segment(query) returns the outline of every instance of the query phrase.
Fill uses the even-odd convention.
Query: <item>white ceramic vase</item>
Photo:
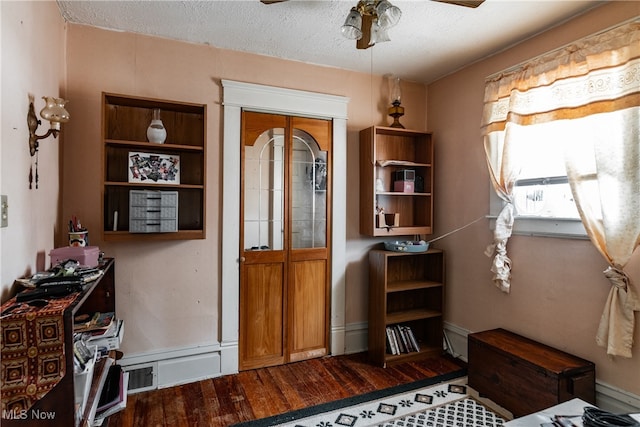
[[[166,130],[160,117],[160,109],[154,109],[152,119],[150,124],[147,130],[147,137],[149,142],[161,144],[165,142],[167,134]]]

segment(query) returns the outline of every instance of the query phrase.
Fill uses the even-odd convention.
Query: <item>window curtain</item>
[[[485,148],[491,179],[498,195],[507,202],[497,222],[493,245],[488,248],[498,250],[491,269],[500,271],[501,289],[509,289],[507,269],[511,266],[506,257],[506,242],[511,229],[513,208],[511,190],[519,172],[519,163],[526,160],[525,142],[529,144],[528,138],[549,138],[564,148],[568,179],[583,223],[591,240],[610,266],[603,272],[611,286],[596,338],[598,344],[607,348],[607,354],[630,357],[634,325],[634,312],[640,310],[640,303],[635,289],[624,267],[640,243],[640,64],[640,20],[635,20],[578,41],[487,79],[482,124]]]
[[[508,129],[514,126],[505,123],[505,128],[498,131],[492,132],[485,136],[485,151],[492,185],[497,194],[505,203],[496,220],[493,243],[487,247],[485,254],[490,257],[495,253],[491,268],[494,284],[501,290],[506,293],[510,292],[511,261],[507,254],[507,242],[512,233],[514,218],[513,187],[517,179],[519,168],[517,164],[518,157],[512,153],[513,139]]]

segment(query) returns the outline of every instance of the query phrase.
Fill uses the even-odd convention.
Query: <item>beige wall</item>
[[[0,186],[0,193],[8,196],[9,212],[9,227],[0,229],[0,298],[4,301],[11,295],[14,279],[44,269],[50,261],[48,254],[54,246],[54,236],[56,232],[58,207],[60,199],[59,168],[58,163],[61,140],[50,137],[41,141],[38,157],[30,157],[28,145],[29,136],[26,117],[28,109],[28,93],[33,94],[36,114],[45,106],[42,96],[65,96],[65,25],[54,1],[36,2],[22,2],[0,1],[1,29],[1,91]],[[29,190],[29,171],[31,165],[35,174],[35,160],[38,159],[39,189]],[[43,135],[49,128],[49,123],[44,121],[37,133]]]
[[[438,243],[447,253],[447,321],[470,331],[478,331],[498,327],[507,328],[596,362],[597,379],[635,394],[640,394],[640,323],[636,317],[634,357],[629,360],[608,358],[603,349],[595,345],[595,335],[610,285],[601,273],[608,265],[589,241],[523,236],[512,237],[507,247],[513,264],[512,290],[509,295],[502,293],[491,283],[490,260],[482,252],[492,240],[488,221],[484,220]],[[429,85],[428,90],[428,127],[437,136],[436,155],[436,227],[439,232],[463,225],[487,213],[490,187],[479,128],[485,77],[535,56],[640,14],[640,2],[615,2],[597,9],[568,23]],[[626,268],[637,288],[640,284],[640,250]]]
[[[373,240],[360,239],[358,232],[358,130],[376,124],[389,124],[384,111],[388,86],[380,77],[218,49],[212,47],[69,24],[68,35],[68,71],[70,110],[75,120],[69,124],[65,148],[63,218],[76,213],[90,229],[92,244],[98,244],[108,255],[116,258],[117,313],[128,323],[123,349],[128,355],[170,348],[211,344],[218,341],[220,280],[221,182],[222,111],[220,78],[349,97],[348,152],[348,201],[343,211],[347,218],[350,257],[347,275],[347,323],[366,321],[366,283],[361,277],[367,266],[361,262]],[[203,240],[153,243],[109,243],[101,241],[101,132],[100,104],[102,91],[208,104],[207,238]],[[403,101],[408,114],[402,120],[406,127],[425,130],[426,90],[423,84],[404,83]]]

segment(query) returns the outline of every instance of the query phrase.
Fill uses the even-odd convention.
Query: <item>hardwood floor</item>
[[[110,417],[107,427],[181,427],[224,427],[240,422],[262,418],[402,384],[451,372],[464,367],[464,363],[448,356],[401,364],[386,368],[375,367],[367,362],[365,353],[321,358],[276,367],[252,370],[175,387],[129,395],[125,410]]]

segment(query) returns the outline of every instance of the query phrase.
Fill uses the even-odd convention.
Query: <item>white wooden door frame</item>
[[[239,283],[240,177],[241,169],[240,165],[241,113],[243,109],[271,113],[329,119],[333,120],[333,177],[346,177],[346,130],[348,98],[339,96],[232,81],[222,79],[224,122],[222,168],[223,185],[222,200],[222,291],[220,309],[221,333],[220,339],[221,375],[238,373],[239,306]],[[330,346],[331,355],[344,354],[345,348],[345,292],[346,248],[346,180],[333,178],[332,196],[332,264]]]

